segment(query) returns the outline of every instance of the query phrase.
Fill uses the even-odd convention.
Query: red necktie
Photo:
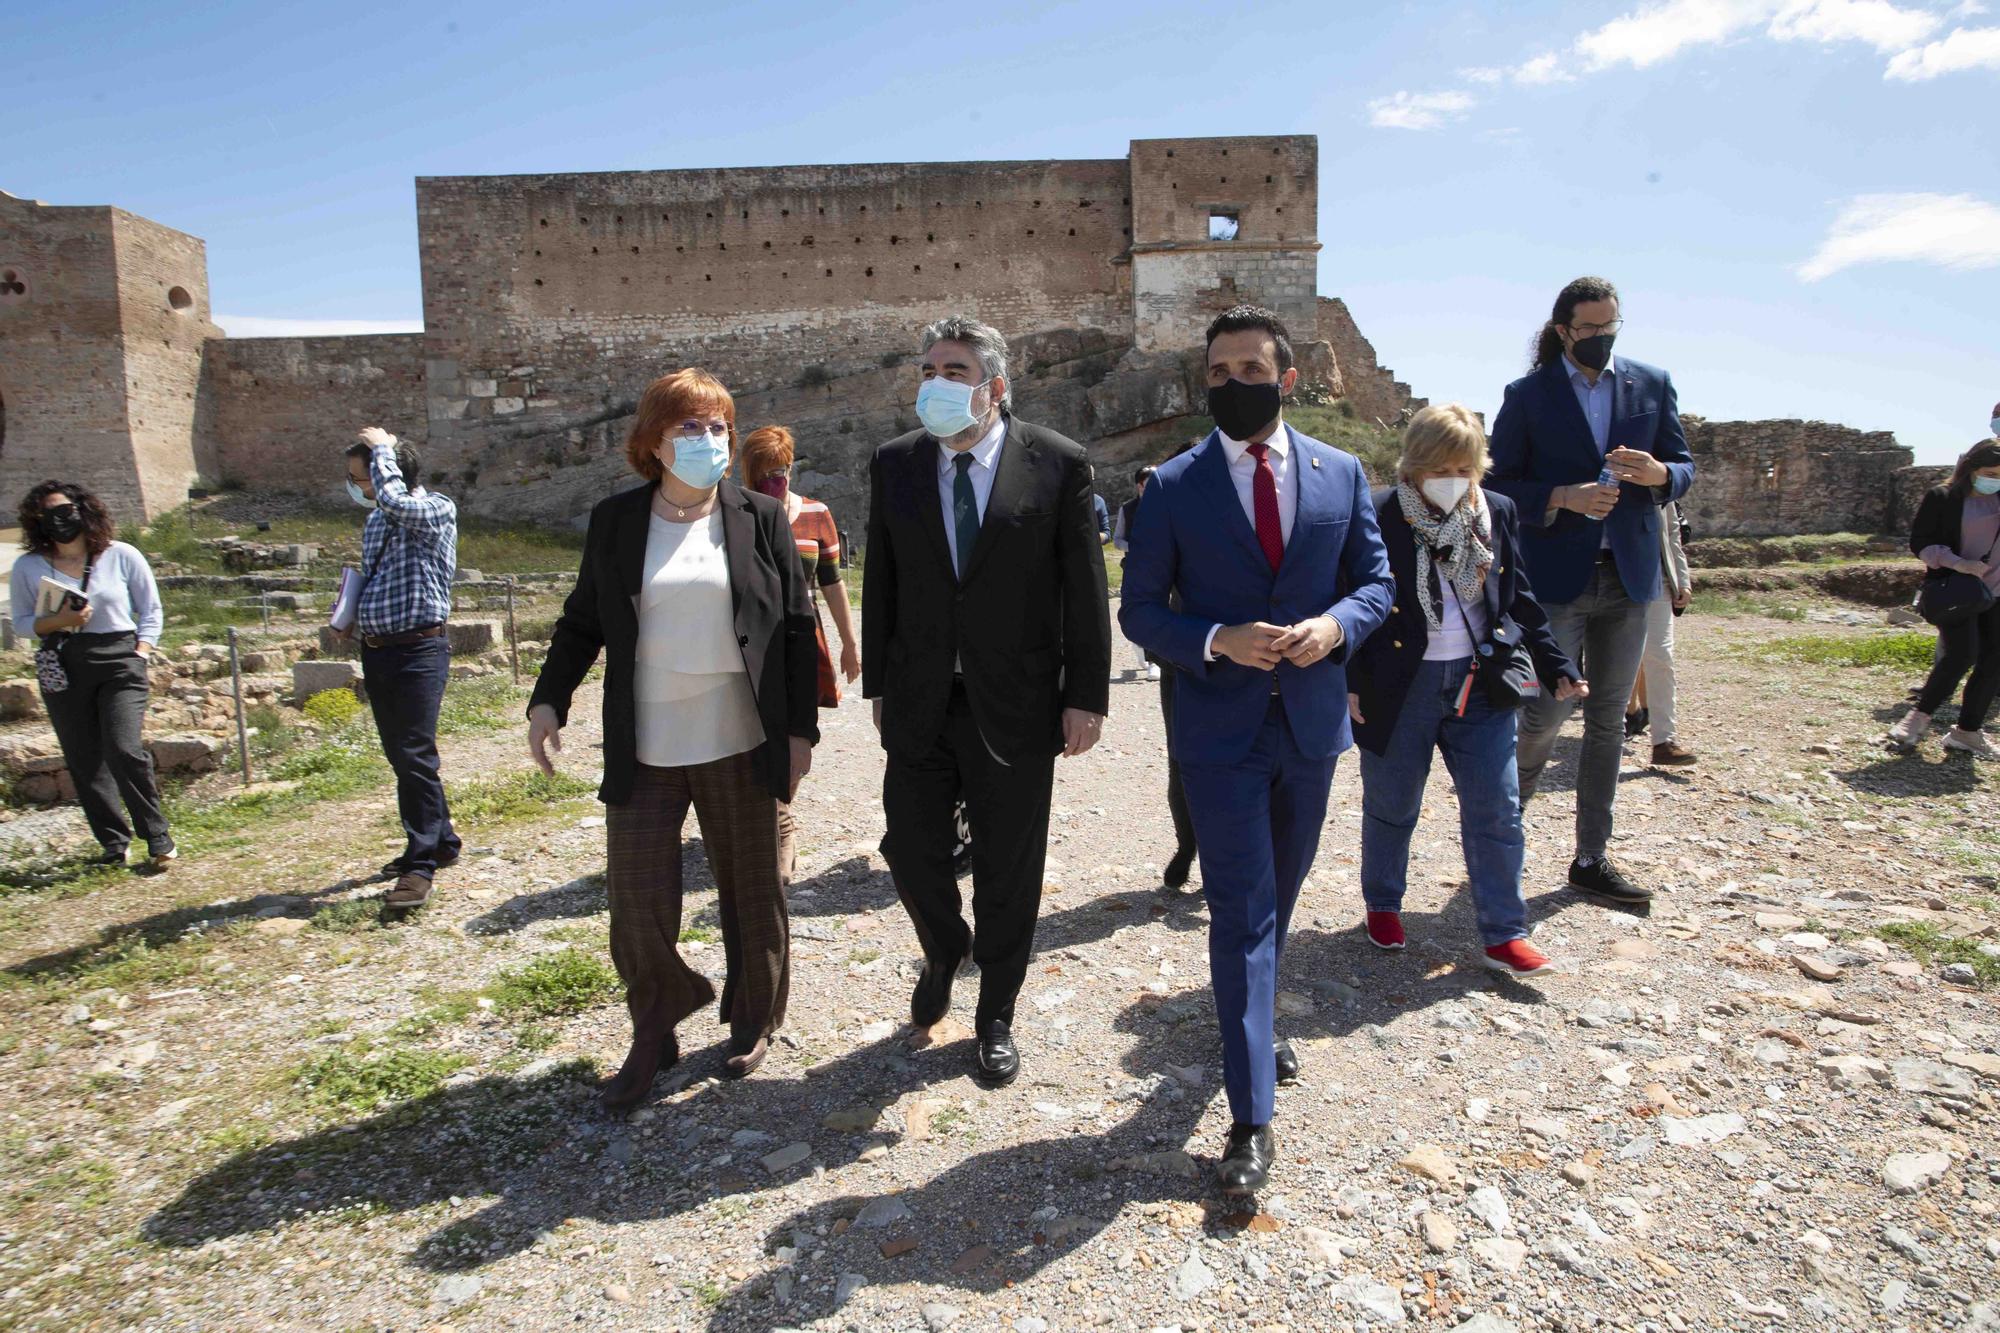
[[[1253,505],[1256,535],[1273,572],[1278,572],[1283,556],[1283,542],[1275,475],[1267,457],[1269,445],[1265,443],[1254,443],[1247,446],[1247,450],[1257,463],[1253,479]]]

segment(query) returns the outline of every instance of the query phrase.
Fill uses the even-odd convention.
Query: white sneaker
[[[1913,709],[1888,730],[1886,742],[1891,748],[1905,752],[1915,749],[1930,727],[1932,717],[1926,713]]]
[[[1982,731],[1968,731],[1955,727],[1944,738],[1943,748],[1947,750],[1961,750],[1981,759],[2000,760],[2000,748],[1996,748],[1988,736]]]
[[[1147,680],[1158,682],[1161,678],[1161,668],[1156,664],[1149,664],[1147,668]]]

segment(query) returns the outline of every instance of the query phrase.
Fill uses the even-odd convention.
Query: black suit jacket
[[[756,760],[759,777],[778,800],[786,800],[790,782],[790,737],[818,741],[815,621],[794,539],[781,502],[723,480],[718,490],[737,637],[765,735]],[[620,493],[596,505],[591,514],[578,580],[557,623],[528,708],[548,703],[566,726],[573,693],[602,650],[606,660],[603,706],[605,774],[598,798],[610,805],[629,800],[637,762],[634,684],[640,589],[654,484]]]
[[[1909,545],[1912,553],[1921,558],[1924,550],[1933,545],[1943,545],[1959,555],[1974,559],[1988,559],[1988,552],[1960,550],[1965,502],[1965,497],[1952,495],[1946,486],[1941,485],[1928,490],[1922,498],[1914,517]]]
[[[871,501],[863,587],[863,694],[883,701],[882,741],[887,750],[912,756],[927,752],[942,731],[958,658],[975,719],[988,744],[1003,761],[1060,750],[1062,708],[1107,713],[1111,643],[1106,581],[1092,500],[1092,469],[1083,447],[1055,432],[1009,417],[987,508],[962,582],[953,571],[939,487],[940,443],[919,430],[879,447],[870,465]]]
[[[1375,754],[1384,754],[1413,678],[1428,646],[1428,627],[1416,591],[1415,531],[1404,516],[1397,490],[1393,486],[1376,491],[1375,505],[1397,592],[1388,618],[1362,645],[1348,668],[1349,690],[1357,696],[1364,722],[1354,724],[1355,743]],[[1553,690],[1562,679],[1582,679],[1581,672],[1565,655],[1548,628],[1547,614],[1534,597],[1523,562],[1516,505],[1503,494],[1482,490],[1491,512],[1494,561],[1483,587],[1489,630],[1500,626],[1527,646],[1543,689]]]

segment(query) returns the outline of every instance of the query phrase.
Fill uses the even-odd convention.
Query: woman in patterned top
[[[852,613],[840,571],[840,545],[837,525],[828,507],[789,488],[795,453],[793,433],[781,426],[766,426],[750,433],[741,444],[743,485],[777,498],[786,508],[802,565],[811,569],[818,655],[819,704],[824,708],[836,707],[840,699],[839,685],[819,610],[822,597],[842,643],[838,674],[851,684],[860,675],[860,660]],[[794,826],[789,804],[779,805],[780,866],[788,883],[796,864]]]

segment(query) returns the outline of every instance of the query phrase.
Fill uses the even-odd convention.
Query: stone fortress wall
[[[424,448],[426,483],[447,488],[471,514],[574,523],[598,500],[632,483],[622,445],[640,389],[660,372],[691,363],[712,368],[737,394],[740,426],[785,423],[799,437],[800,489],[834,503],[851,532],[865,524],[865,462],[875,444],[912,427],[918,329],[941,313],[966,312],[1002,328],[1013,346],[1016,410],[1090,444],[1114,501],[1132,464],[1161,457],[1192,432],[1201,411],[1200,330],[1216,312],[1243,301],[1275,308],[1293,328],[1307,375],[1367,420],[1393,425],[1424,402],[1382,365],[1342,301],[1317,296],[1317,140],[1310,136],[1134,140],[1125,159],[866,165],[425,178],[416,181],[425,332],[351,337],[229,339],[211,323],[203,243],[114,207],[53,207],[0,194],[0,495],[13,496],[48,474],[90,480],[128,520],[172,509],[196,480],[336,494],[339,450],[359,424],[378,420]],[[1711,535],[1883,530],[1904,521],[1929,477],[1891,437],[1811,422],[1709,423],[1689,418],[1702,479],[1687,508],[1697,530]]]

